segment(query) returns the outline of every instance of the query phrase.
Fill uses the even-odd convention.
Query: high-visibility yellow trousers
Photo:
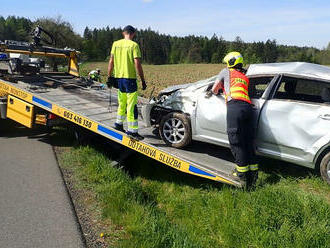
[[[124,120],[125,121],[127,115],[128,132],[137,133],[138,131],[138,120],[137,101],[138,95],[137,91],[136,91],[132,93],[125,93],[118,90],[118,105],[117,118],[116,123],[120,125],[123,125]]]

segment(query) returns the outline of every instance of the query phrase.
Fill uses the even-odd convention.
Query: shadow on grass
[[[137,177],[148,178],[146,179],[160,182],[175,183],[176,185],[189,186],[193,188],[199,188],[206,189],[215,188],[220,189],[224,187],[229,187],[231,186],[214,181],[185,173],[179,171],[152,159],[142,156],[138,153],[135,153],[133,156],[126,160],[123,165],[128,172],[132,177]]]
[[[292,178],[301,179],[306,178],[317,175],[317,174],[314,170],[304,167],[296,165],[292,163],[287,162],[273,159],[264,158],[260,158],[259,163],[260,171],[266,174],[266,178],[263,180],[263,184],[277,184],[281,179],[286,178]]]
[[[122,160],[120,165],[132,178],[140,177],[161,182],[165,182],[188,186],[195,188],[200,188],[204,189],[215,188],[220,189],[224,187],[232,187],[230,186],[203,178],[181,172],[176,170],[148,157],[144,156],[137,152],[131,150],[107,139],[90,133],[84,133],[88,137],[84,143],[92,147],[98,151],[106,155],[110,160]],[[317,175],[313,170],[290,163],[273,159],[264,158],[260,158],[260,170],[261,174],[260,186],[279,183],[281,179],[291,178],[301,179]],[[68,137],[71,137],[71,142],[74,142],[74,137],[71,130],[61,129],[56,132],[62,132],[62,136],[65,136],[65,139],[59,139],[54,145],[62,146],[62,142],[67,143]],[[119,156],[123,154],[131,154],[123,160]]]
[[[107,156],[111,160],[119,161],[121,167],[130,177],[135,178],[139,177],[160,182],[174,183],[180,185],[184,185],[196,188],[203,188],[207,189],[212,188],[216,188],[220,189],[225,186],[230,188],[230,186],[203,178],[184,173],[163,164],[157,161],[142,155],[141,154],[121,145],[111,141],[98,135],[94,135],[90,132],[85,132],[84,135],[87,138],[81,143],[76,141],[71,129],[57,128],[51,135],[51,141],[52,145],[60,147],[70,145],[76,148],[80,146],[88,145],[97,151]]]
[[[88,145],[107,156],[110,160],[121,160],[120,166],[132,177],[139,177],[157,181],[175,183],[181,185],[185,185],[196,188],[216,188],[220,189],[225,186],[230,188],[230,186],[206,179],[181,172],[167,166],[159,162],[138,153],[100,136],[79,127],[70,128],[62,127],[56,128],[51,132],[45,128],[41,127],[34,129],[28,129],[10,120],[1,120],[0,125],[0,137],[4,137],[9,138],[26,136],[32,139],[38,139],[43,142],[59,147],[68,147],[73,146],[77,147],[81,145]],[[268,184],[277,184],[282,178],[306,178],[317,174],[313,170],[282,161],[272,159],[260,158],[260,171],[264,174],[260,186]],[[75,129],[81,132],[84,139],[77,142],[74,132]],[[123,154],[128,154],[130,156],[122,158]]]

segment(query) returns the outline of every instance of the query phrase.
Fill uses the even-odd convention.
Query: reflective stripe
[[[116,124],[123,125],[123,120],[116,120],[115,124],[116,122]]]
[[[234,93],[230,95],[233,99],[239,99],[240,98],[245,100],[246,101],[250,102],[250,98],[246,95],[241,93]]]
[[[117,115],[117,120],[125,120],[126,116]]]
[[[116,123],[119,124],[123,124],[123,123],[126,118],[126,116],[117,115]]]
[[[233,99],[245,101],[249,103],[251,103],[251,101],[249,97],[248,92],[249,79],[242,73],[234,69],[230,69],[230,91],[228,95],[226,92],[225,96],[226,102],[228,97],[230,97]]]
[[[133,121],[135,122],[129,122],[127,123],[129,127],[130,126],[138,126],[138,121]]]
[[[248,86],[248,84],[244,79],[240,78],[234,78],[232,83],[241,83],[245,85],[246,86]]]
[[[138,126],[128,126],[128,129],[131,129],[138,130]]]
[[[242,97],[243,98],[239,97],[235,97],[235,100],[239,100],[247,102],[251,104],[251,101],[246,99]]]
[[[136,128],[132,128],[128,127],[128,131],[132,133],[138,133],[138,129]]]
[[[251,171],[255,171],[258,170],[258,164],[252,164],[254,165],[250,165],[249,167]]]
[[[128,130],[138,130],[138,122],[137,121],[135,122],[130,122],[126,123],[128,124]]]
[[[234,93],[238,92],[242,92],[244,95],[248,95],[248,91],[245,89],[241,87],[234,87],[232,88],[231,89],[231,95]]]
[[[232,89],[234,87],[240,87],[246,89],[244,90],[248,90],[248,86],[242,83],[236,83],[232,85]]]
[[[236,168],[237,172],[242,172],[242,173],[250,171],[249,170],[249,166],[247,166],[241,167],[237,165]]]

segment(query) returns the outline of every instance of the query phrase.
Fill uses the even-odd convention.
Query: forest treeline
[[[214,35],[210,38],[208,37],[191,35],[183,37],[172,36],[158,33],[150,29],[138,30],[135,40],[140,46],[142,54],[142,58],[145,63],[152,64],[202,63],[219,63],[228,51],[238,51],[242,53],[245,59],[246,63],[262,63],[273,62],[302,61],[323,64],[330,64],[330,43],[325,49],[319,49],[311,47],[304,47],[283,45],[277,44],[276,40],[268,40],[265,42],[244,42],[239,36],[233,41],[226,41],[220,36]],[[0,16],[0,40],[12,40],[31,41],[30,31],[39,24],[48,31],[53,34],[57,47],[63,47],[68,46],[82,51],[82,60],[87,61],[103,61],[108,59],[111,46],[114,41],[122,38],[122,30],[119,28],[111,28],[107,26],[103,28],[93,29],[86,27],[82,36],[74,32],[71,23],[64,21],[61,17],[53,18],[40,18],[34,21],[21,17],[10,16],[6,18]]]

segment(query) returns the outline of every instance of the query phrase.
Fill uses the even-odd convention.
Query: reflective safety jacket
[[[230,87],[230,92],[224,92],[226,102],[228,97],[232,98],[230,99],[241,100],[247,102],[251,104],[251,101],[248,94],[249,80],[243,73],[238,71],[234,69],[229,69]]]
[[[97,80],[100,78],[100,74],[95,70],[92,70],[89,74],[89,75],[92,79]]]

